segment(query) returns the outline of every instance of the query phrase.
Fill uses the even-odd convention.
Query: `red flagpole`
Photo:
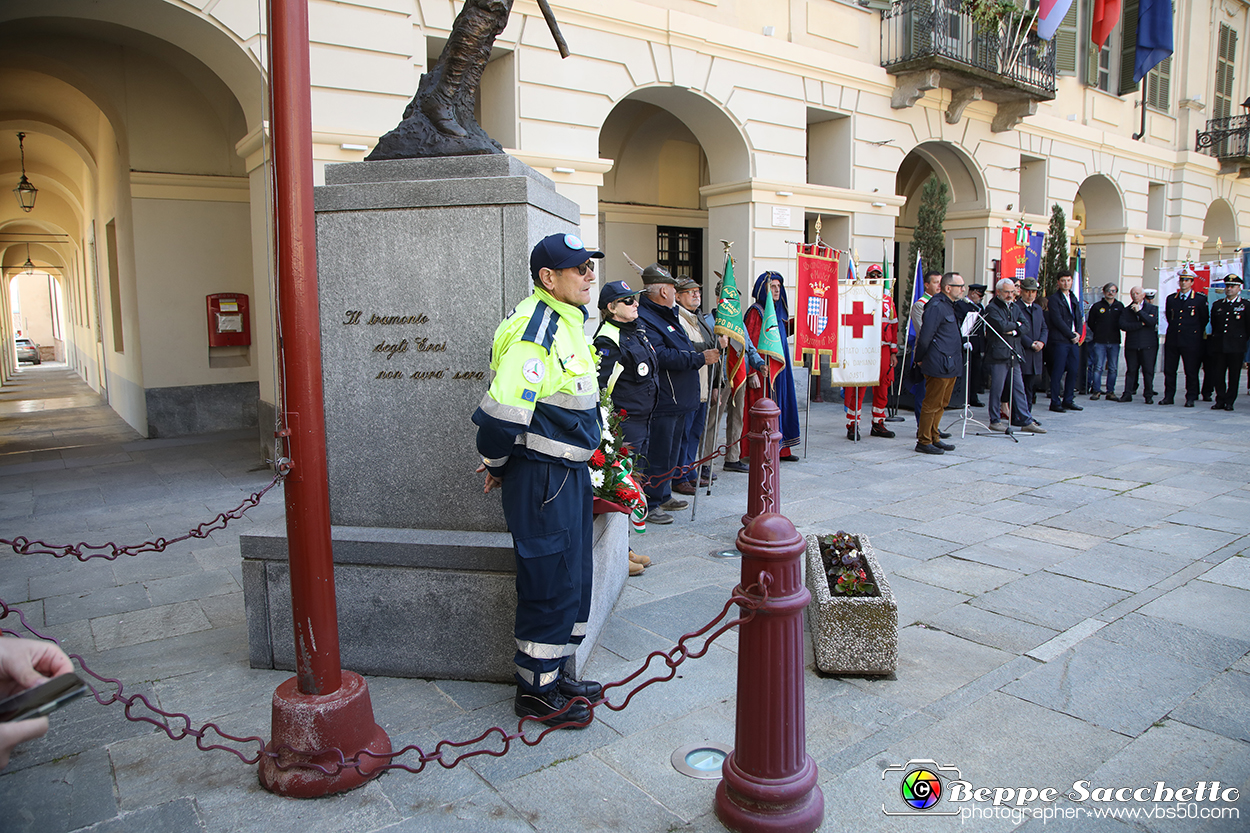
[[[376,765],[389,761],[390,740],[374,719],[366,681],[356,673],[341,670],[329,506],[320,341],[311,123],[311,91],[307,0],[270,0],[270,71],[278,265],[279,352],[285,384],[284,410],[290,471],[284,484],[297,676],[279,685],[272,698],[272,737],[259,763],[260,782],[269,790],[289,797],[316,797],[352,789],[377,775]],[[358,759],[358,765],[336,769],[341,756]]]
[[[320,344],[311,126],[311,96],[307,0],[271,0],[271,44],[272,126],[276,189],[279,314],[282,323],[279,350],[284,360],[286,423],[292,470],[284,485],[299,692],[320,695],[336,691],[341,685],[339,644],[331,542]]]

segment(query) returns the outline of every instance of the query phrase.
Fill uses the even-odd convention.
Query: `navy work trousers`
[[[590,609],[593,574],[593,494],[587,465],[571,468],[557,462],[538,461],[514,455],[509,462],[503,480],[502,502],[505,518],[514,540],[517,570],[516,584],[517,604],[514,633],[516,639],[515,670],[517,682],[525,691],[544,692],[553,686],[566,659],[584,639]]]

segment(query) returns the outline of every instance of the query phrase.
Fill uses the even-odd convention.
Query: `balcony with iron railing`
[[[912,106],[927,90],[940,87],[952,90],[952,100],[947,112],[947,122],[957,123],[969,102],[983,99],[1000,105],[992,127],[996,133],[1014,128],[1021,119],[1036,112],[1037,102],[1056,98],[1055,42],[1041,40],[1031,29],[1031,17],[1001,19],[994,28],[978,24],[965,7],[964,0],[898,0],[882,12],[881,65],[898,80],[892,104],[897,109]]]
[[[1211,156],[1221,160],[1223,173],[1236,171],[1241,172],[1250,166],[1250,115],[1241,115],[1207,121],[1205,130],[1196,132],[1195,150]]]

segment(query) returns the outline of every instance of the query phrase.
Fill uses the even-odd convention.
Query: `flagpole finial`
[[[731,246],[734,245],[734,242],[729,240],[721,239],[720,243],[721,242],[724,248],[724,252],[728,253]]]

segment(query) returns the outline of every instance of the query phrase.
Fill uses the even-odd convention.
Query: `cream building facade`
[[[551,3],[573,54],[563,61],[535,2],[517,0],[483,77],[478,120],[510,153],[548,176],[581,208],[583,238],[608,252],[600,279],[636,279],[622,252],[644,264],[663,256],[711,285],[722,260],[720,240],[732,241],[742,290],[767,268],[793,279],[793,241],[809,238],[819,216],[826,242],[903,270],[923,182],[934,173],[950,185],[945,266],[988,283],[1003,225],[1022,219],[1043,230],[1057,202],[1086,248],[1090,280],[1157,286],[1156,268],[1186,258],[1228,257],[1250,222],[1250,190],[1227,138],[1217,147],[1223,159],[1195,150],[1197,134],[1244,99],[1247,4],[1239,0],[1181,0],[1176,9],[1176,53],[1152,78],[1143,137],[1139,93],[1120,95],[1127,37],[1118,29],[1104,52],[1087,50],[1089,2],[1077,0],[1057,42],[1053,92],[933,61],[881,66],[897,57],[897,33],[973,44],[973,26],[956,0],[878,9],[835,0],[570,0]],[[16,185],[21,174],[16,133],[25,132],[25,171],[40,192],[32,212],[0,198],[0,257],[7,284],[29,258],[61,286],[63,356],[129,424],[153,437],[257,425],[263,442],[271,436],[277,394],[263,0],[4,0],[0,10],[0,181]],[[310,0],[313,124],[318,183],[327,164],[362,160],[379,136],[394,127],[426,67],[438,56],[461,4],[447,0]],[[248,293],[253,337],[249,347],[210,347],[206,295]],[[11,351],[0,351],[0,374],[16,371]],[[0,327],[13,327],[7,291]]]

